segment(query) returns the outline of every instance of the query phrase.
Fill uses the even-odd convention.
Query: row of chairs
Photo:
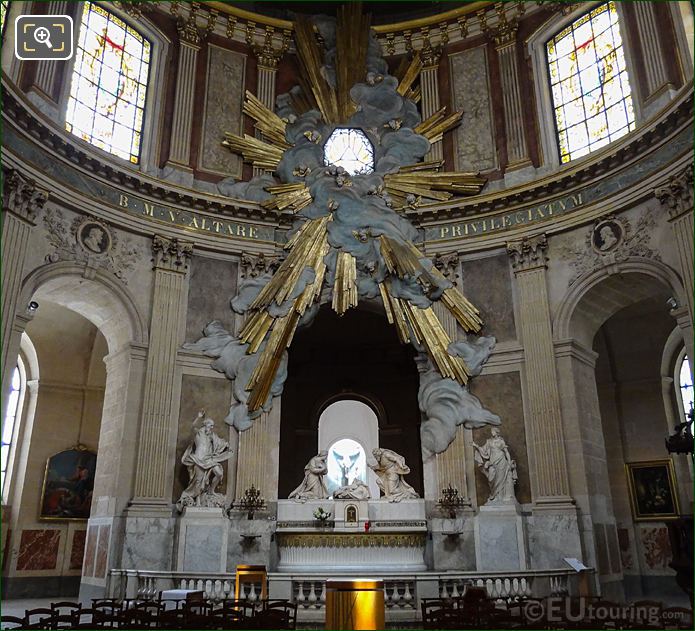
[[[458,599],[423,599],[421,604],[423,629],[558,629],[565,630],[583,629],[610,630],[629,629],[693,629],[693,610],[680,607],[664,607],[662,603],[655,601],[641,601],[628,604],[621,604],[600,599],[556,599],[552,602],[539,599],[528,599],[506,602],[471,594]]]
[[[285,600],[264,600],[252,602],[244,600],[225,600],[218,603],[182,600],[170,601],[163,600],[151,601],[94,599],[90,608],[76,602],[53,602],[50,608],[27,609],[24,617],[4,616],[0,617],[0,629],[50,629],[57,630],[80,629],[196,629],[204,630],[249,629],[295,629],[297,605]]]

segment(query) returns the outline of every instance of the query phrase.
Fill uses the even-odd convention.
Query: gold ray
[[[257,364],[246,387],[251,393],[246,404],[251,413],[260,409],[270,393],[272,383],[282,358],[283,353],[289,344],[299,321],[300,315],[293,309],[285,316],[277,319],[268,339],[266,346],[260,356]]]
[[[326,81],[321,73],[322,65],[322,55],[315,37],[314,28],[309,18],[305,16],[299,15],[294,23],[297,52],[304,72],[300,82],[303,92],[312,94],[325,122],[331,124],[340,122],[338,111],[337,99],[335,91]]]
[[[255,121],[254,127],[259,131],[267,141],[275,146],[284,149],[289,149],[292,145],[286,141],[286,123],[270,109],[268,108],[249,91],[245,93],[246,99],[243,105],[243,112]]]
[[[410,63],[406,71],[397,88],[397,92],[403,96],[406,94],[419,75],[423,65],[423,63],[419,53],[416,53]]]
[[[463,172],[441,172],[422,170],[417,171],[413,170],[384,175],[384,185],[389,194],[403,200],[409,192],[414,195],[445,202],[455,195],[471,195],[478,194],[484,185],[486,180],[475,173]]]
[[[410,332],[408,328],[407,321],[400,299],[392,297],[386,283],[379,283],[379,288],[384,306],[389,322],[395,324],[398,336],[401,343],[405,344],[410,342]]]
[[[337,11],[336,38],[336,68],[337,102],[339,122],[345,122],[356,110],[356,106],[350,96],[350,90],[354,85],[363,81],[366,73],[366,60],[371,15],[362,15],[362,2],[352,2],[341,5]]]
[[[406,314],[413,329],[427,350],[432,361],[441,375],[455,380],[465,386],[471,373],[462,358],[450,356],[447,350],[451,340],[431,307],[423,309],[414,306],[407,301],[403,301]]]
[[[340,251],[337,256],[335,278],[333,291],[332,306],[333,310],[341,317],[347,310],[358,305],[357,273],[356,264],[356,260],[352,254]]]
[[[455,112],[449,116],[445,116],[446,107],[443,107],[428,118],[413,128],[415,132],[426,137],[432,143],[442,140],[444,133],[460,124],[462,116],[462,112]]]
[[[226,140],[222,141],[222,145],[227,147],[234,152],[242,155],[244,160],[253,164],[253,166],[263,169],[275,169],[283,157],[284,150],[273,145],[264,142],[251,136],[246,134],[242,137],[225,131]]]
[[[464,329],[469,332],[480,332],[483,323],[479,315],[479,310],[471,303],[470,303],[460,291],[454,287],[445,289],[440,300]]]
[[[269,199],[261,202],[262,208],[282,210],[289,208],[295,213],[312,203],[313,199],[308,189],[303,182],[302,183],[288,184],[267,187],[264,189],[274,195]]]
[[[291,295],[304,269],[315,260],[319,252],[323,252],[326,235],[326,225],[333,217],[330,215],[307,221],[285,247],[291,249],[289,254],[279,267],[269,282],[261,291],[251,305],[249,309],[256,310],[266,308],[273,302],[280,305]]]
[[[412,101],[417,104],[421,101],[421,86],[418,85],[416,88],[411,88],[405,93],[404,97]]]
[[[256,353],[267,333],[273,325],[275,319],[265,311],[260,311],[255,313],[248,319],[241,332],[239,338],[242,343],[249,343],[249,348],[246,354],[251,354]]]

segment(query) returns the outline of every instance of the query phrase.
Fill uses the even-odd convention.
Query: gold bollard
[[[340,631],[365,630],[380,630],[385,628],[384,584],[382,580],[357,579],[353,580],[326,580],[326,616],[325,629]]]

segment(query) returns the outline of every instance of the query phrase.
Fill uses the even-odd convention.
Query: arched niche
[[[359,400],[343,399],[332,403],[321,412],[318,425],[318,450],[326,450],[328,454],[328,464],[327,487],[330,494],[340,486],[349,484],[357,478],[368,484],[372,498],[379,498],[379,491],[374,473],[367,467],[367,461],[371,459],[371,451],[379,446],[379,424],[377,416],[372,408]]]
[[[318,452],[320,444],[325,449],[330,443],[319,441],[319,421],[323,412],[336,402],[351,400],[362,403],[370,408],[378,419],[378,438],[373,445],[391,449],[403,455],[412,471],[407,480],[422,496],[423,491],[420,437],[420,412],[417,399],[419,380],[412,346],[400,344],[395,328],[389,324],[383,313],[362,308],[352,309],[340,317],[328,307],[323,306],[311,326],[298,330],[289,351],[288,375],[281,400],[280,459],[278,488],[279,498],[286,498],[302,479],[304,465]],[[352,423],[348,420],[344,429],[345,435],[349,435]],[[368,459],[372,447],[364,445]],[[373,488],[373,497],[379,497]]]

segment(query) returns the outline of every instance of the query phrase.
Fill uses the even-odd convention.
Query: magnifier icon
[[[34,38],[37,42],[41,44],[45,44],[49,49],[52,49],[52,45],[50,41],[50,33],[47,27],[38,27],[34,32]]]

